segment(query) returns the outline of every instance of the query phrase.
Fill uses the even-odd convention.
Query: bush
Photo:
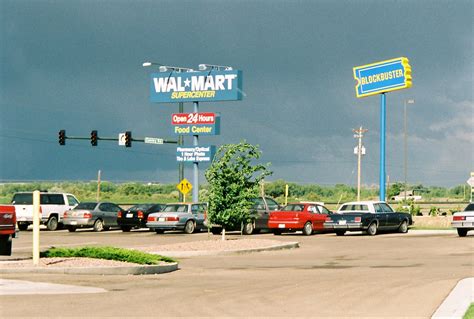
[[[56,248],[54,247],[45,251],[40,254],[41,257],[81,257],[103,259],[121,261],[139,264],[146,264],[151,265],[158,264],[161,262],[175,262],[175,260],[171,258],[163,256],[142,252],[135,250],[126,249],[111,247],[92,247],[70,248]]]

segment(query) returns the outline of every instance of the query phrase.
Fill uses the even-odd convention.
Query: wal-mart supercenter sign
[[[167,72],[151,74],[150,97],[151,102],[164,103],[214,101],[230,101],[242,99],[242,72],[238,70],[233,70],[221,71],[213,70],[202,72],[189,72],[171,73]]]
[[[356,95],[358,98],[392,91],[412,87],[411,67],[407,58],[402,57],[356,67],[353,68],[354,76],[357,82],[356,88]]]

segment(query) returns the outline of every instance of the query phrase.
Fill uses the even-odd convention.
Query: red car
[[[279,235],[283,232],[290,232],[302,230],[304,235],[310,235],[315,231],[324,231],[324,223],[327,216],[333,213],[320,203],[312,203],[291,203],[277,211],[271,212],[267,227],[272,230],[275,235]]]
[[[16,237],[16,231],[15,227],[16,223],[16,218],[15,207],[11,205],[0,205],[0,255],[5,255],[10,256],[12,252],[12,238]]]

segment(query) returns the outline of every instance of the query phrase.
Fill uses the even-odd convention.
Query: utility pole
[[[358,138],[358,146],[354,149],[354,153],[358,155],[358,171],[357,192],[357,201],[360,201],[360,195],[361,175],[361,159],[362,155],[365,155],[365,147],[362,146],[362,138],[364,133],[368,131],[368,129],[363,129],[362,125],[357,129],[353,129],[354,134],[354,138]]]
[[[415,103],[414,99],[407,99],[409,100],[404,100],[404,200],[406,204],[407,198],[407,104],[413,104]]]

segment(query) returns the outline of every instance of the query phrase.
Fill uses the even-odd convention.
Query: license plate
[[[280,224],[279,223],[278,228],[285,228],[285,224]]]
[[[126,218],[132,218],[133,217],[133,213],[127,213],[126,216]]]
[[[340,220],[339,223],[339,225],[346,225],[346,220]]]
[[[161,221],[165,221],[165,217],[161,217],[157,220]]]
[[[70,224],[73,225],[77,225],[77,221],[71,221]]]
[[[473,221],[474,221],[474,216],[468,216],[467,215],[466,220]]]

